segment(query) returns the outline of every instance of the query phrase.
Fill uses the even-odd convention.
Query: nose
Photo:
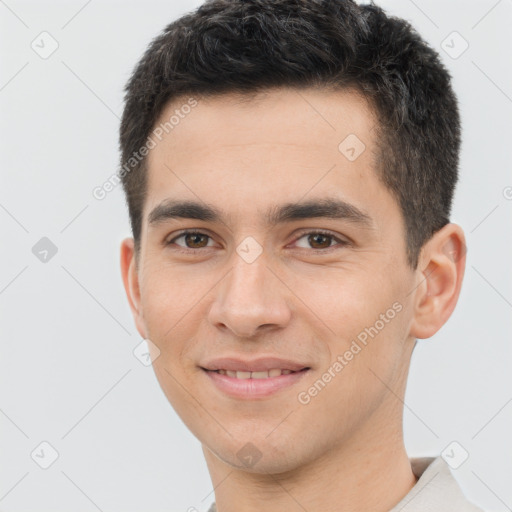
[[[263,254],[257,260],[250,263],[235,255],[232,269],[219,284],[215,289],[216,296],[210,308],[208,317],[211,324],[220,329],[229,330],[236,336],[242,338],[255,338],[261,331],[286,327],[292,315],[289,306],[290,296],[289,290],[274,273],[267,266],[266,259]]]

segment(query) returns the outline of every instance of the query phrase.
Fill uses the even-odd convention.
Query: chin
[[[297,452],[297,444],[302,444],[303,436],[299,436],[296,442],[283,443],[283,437],[276,436],[271,440],[267,435],[272,429],[265,428],[265,432],[255,436],[242,436],[232,437],[224,433],[223,442],[219,444],[219,436],[213,439],[203,443],[214,455],[232,469],[240,470],[255,474],[279,474],[293,471],[304,463],[302,454]]]

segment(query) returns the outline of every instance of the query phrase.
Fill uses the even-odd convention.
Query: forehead
[[[353,89],[336,90],[305,88],[274,88],[251,94],[233,93],[193,98],[199,103],[194,108],[188,108],[189,96],[177,98],[166,105],[155,126],[164,126],[173,117],[172,127],[163,136],[166,140],[166,146],[176,154],[191,148],[198,151],[209,151],[221,145],[241,145],[275,143],[311,146],[317,143],[337,149],[340,141],[349,134],[355,135],[372,148],[376,121],[373,110],[365,97]]]
[[[389,202],[390,198],[374,172],[378,161],[376,118],[366,99],[354,90],[298,89],[282,88],[269,90],[256,94],[224,94],[206,98],[194,97],[195,106],[188,108],[192,104],[189,96],[173,100],[165,107],[155,127],[167,127],[148,156],[148,197],[144,211],[146,215],[155,205],[171,197],[198,200],[224,207],[228,205],[234,214],[253,208],[254,212],[266,211],[269,203],[275,204],[296,201],[310,194],[316,197],[336,195],[367,212],[364,202]],[[379,214],[379,204],[374,204],[374,216]]]

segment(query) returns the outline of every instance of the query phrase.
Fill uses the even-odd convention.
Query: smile
[[[236,371],[220,369],[216,371],[222,375],[226,375],[233,378],[242,379],[265,379],[275,377],[282,375],[287,375],[291,373],[296,373],[291,370],[287,369],[281,369],[278,368],[267,371],[255,371],[251,372],[247,371]]]
[[[301,380],[311,369],[308,367],[301,370],[293,371],[289,369],[282,369],[276,368],[265,371],[248,371],[226,370],[222,369],[216,370],[208,370],[203,367],[203,373],[205,374],[215,390],[223,395],[238,399],[249,400],[262,399],[273,396],[290,388]]]

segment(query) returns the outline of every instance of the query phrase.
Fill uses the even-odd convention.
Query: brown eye
[[[183,235],[185,239],[187,247],[192,248],[201,248],[206,246],[208,237],[207,235],[195,233],[190,233]]]
[[[207,235],[203,233],[199,232],[191,231],[185,231],[165,244],[168,245],[175,245],[183,249],[189,249],[193,250],[196,249],[200,249],[208,247],[208,243],[211,238]],[[184,239],[184,244],[176,242],[181,239]]]
[[[334,248],[341,248],[347,245],[347,242],[328,232],[318,231],[310,231],[302,234],[296,241],[296,246],[305,249],[315,249],[319,251]],[[333,243],[333,241],[338,243]]]
[[[315,234],[310,234],[308,237],[308,241],[312,247],[322,249],[330,247],[333,236],[317,233]]]

